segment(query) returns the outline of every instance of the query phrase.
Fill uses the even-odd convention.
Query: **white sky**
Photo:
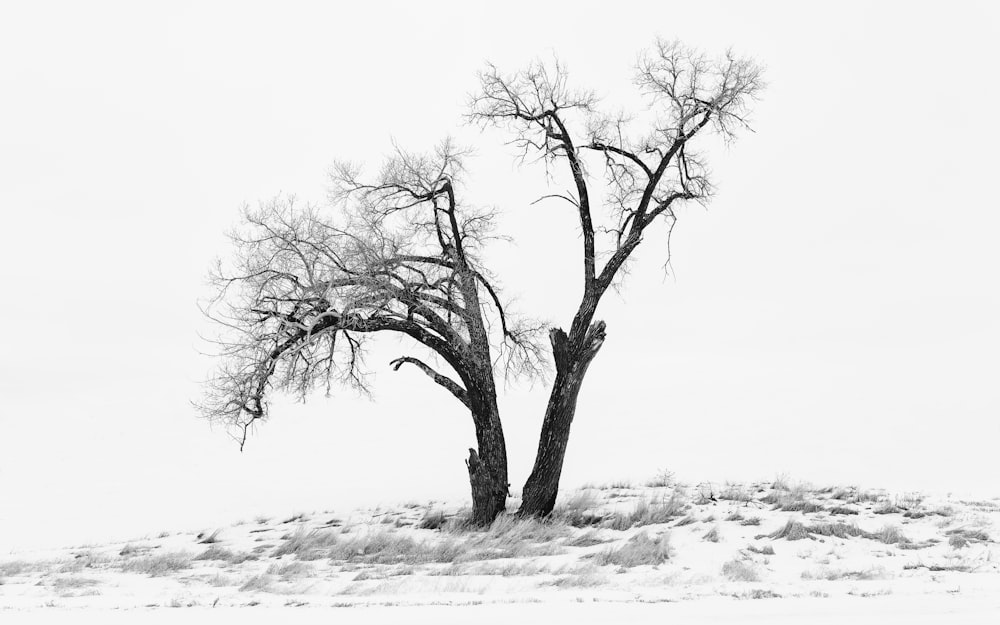
[[[241,207],[287,191],[314,202],[324,199],[327,170],[336,157],[376,163],[394,138],[409,149],[424,149],[449,133],[477,147],[468,200],[503,207],[514,244],[495,248],[489,257],[522,311],[567,325],[578,303],[579,253],[574,215],[556,202],[528,206],[544,189],[538,169],[516,169],[502,135],[461,126],[464,101],[484,60],[513,71],[535,56],[560,55],[577,85],[594,88],[612,103],[628,101],[635,55],[659,34],[718,54],[729,46],[766,64],[769,87],[754,116],[756,133],[710,155],[720,194],[708,210],[686,209],[675,233],[673,275],[664,278],[661,240],[648,240],[620,297],[609,295],[598,312],[610,329],[582,393],[564,472],[563,486],[649,476],[663,466],[690,480],[769,479],[780,473],[816,482],[998,494],[1000,423],[1000,250],[995,242],[1000,220],[995,201],[998,12],[994,3],[900,4],[648,3],[609,11],[609,3],[370,3],[163,3],[159,5],[33,2],[0,8],[0,272],[5,349],[0,357],[0,548],[123,537],[232,522],[250,516],[468,496],[462,452],[474,441],[471,421],[453,399],[413,369],[392,373],[386,362],[405,352],[391,339],[372,352],[375,402],[343,392],[303,404],[281,400],[242,454],[226,434],[198,419],[190,406],[212,362],[200,356],[198,299],[207,295],[204,277]],[[519,489],[531,467],[548,389],[512,387],[502,398],[512,483]]]

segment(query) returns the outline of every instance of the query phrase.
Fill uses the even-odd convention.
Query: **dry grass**
[[[810,525],[806,530],[809,534],[815,534],[823,536],[830,536],[844,539],[859,536],[863,537],[867,536],[866,532],[854,525],[839,522],[835,523],[823,523]]]
[[[605,526],[615,530],[622,531],[636,527],[666,523],[683,514],[687,508],[685,498],[679,490],[675,490],[669,498],[665,496],[655,497],[640,501],[630,513],[616,513],[605,522]]]
[[[300,528],[295,534],[287,538],[283,544],[276,548],[271,556],[276,558],[293,553],[300,560],[317,560],[329,556],[330,550],[338,541],[338,535],[332,530],[319,530],[307,531]]]
[[[233,564],[240,564],[249,560],[258,560],[256,555],[243,552],[236,552],[216,545],[212,545],[202,553],[193,559],[198,561],[211,560],[224,561]]]
[[[707,533],[703,535],[702,539],[709,542],[718,543],[721,539],[721,534],[718,526],[713,526]]]
[[[99,580],[91,578],[76,576],[65,576],[51,579],[49,583],[53,588],[60,589],[83,588],[91,587],[100,584]]]
[[[628,568],[645,565],[658,565],[670,559],[672,553],[668,534],[663,534],[654,539],[644,533],[639,533],[619,548],[606,550],[593,555],[594,563],[600,566],[613,565]]]
[[[238,588],[242,592],[266,592],[270,590],[272,582],[271,577],[265,574],[263,575],[256,575],[249,578]]]
[[[723,564],[722,571],[723,575],[728,579],[732,581],[753,582],[758,582],[761,578],[758,568],[751,562],[734,559]]]
[[[600,573],[589,572],[581,574],[560,576],[547,584],[560,588],[590,588],[604,585],[608,583],[608,578]]]
[[[594,511],[598,504],[598,500],[592,490],[579,490],[555,508],[552,515],[552,521],[579,527],[595,526],[603,520],[604,516]]]
[[[803,580],[823,580],[827,581],[844,580],[869,580],[886,579],[889,575],[883,568],[875,567],[864,570],[848,570],[829,568],[824,567],[816,570],[803,572],[801,576]]]
[[[756,547],[755,545],[751,545],[746,548],[750,552],[762,555],[775,555],[775,551],[771,545],[766,545],[763,547]]]
[[[601,537],[601,531],[595,530],[589,530],[565,542],[565,545],[569,547],[588,547],[604,543],[609,542],[609,539]]]
[[[439,541],[419,542],[408,536],[399,535],[389,529],[338,541],[329,548],[327,554],[333,561],[360,562],[374,564],[416,564],[434,562],[452,562],[467,552],[462,541],[453,538]]]
[[[428,510],[418,525],[419,529],[436,530],[442,528],[448,519],[443,511],[438,511]]]
[[[145,574],[153,577],[169,575],[174,572],[190,568],[192,558],[190,554],[181,552],[173,552],[147,557],[134,558],[123,563],[121,569],[125,572],[132,572]]]
[[[724,489],[717,495],[717,499],[733,501],[744,503],[750,503],[753,499],[753,493],[752,489],[736,484],[731,484],[727,483]]]
[[[858,515],[859,511],[855,509],[844,506],[836,506],[829,509],[828,512],[833,515]]]
[[[289,579],[303,577],[307,576],[313,573],[314,567],[310,564],[306,562],[296,561],[281,564],[277,563],[270,565],[266,571],[267,574],[280,576],[284,579]]]
[[[789,519],[786,523],[784,527],[770,534],[756,537],[759,539],[765,537],[773,539],[785,539],[791,541],[811,538],[804,525],[793,519]]]
[[[697,518],[692,515],[687,515],[679,520],[674,526],[679,527],[691,524],[697,522]]]
[[[898,527],[889,525],[874,533],[866,535],[866,537],[888,544],[892,544],[911,543],[910,539],[905,536]]]

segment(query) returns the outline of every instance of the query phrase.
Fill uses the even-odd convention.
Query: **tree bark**
[[[556,367],[556,376],[543,422],[534,467],[523,489],[522,504],[517,514],[524,516],[548,516],[554,508],[571,425],[574,417],[579,393],[588,367],[602,346],[605,338],[605,325],[602,320],[589,326],[581,340],[573,342],[562,329],[555,328],[550,333]]]
[[[477,525],[482,526],[491,524],[495,518],[506,509],[506,501],[508,494],[508,472],[505,440],[497,405],[492,373],[485,373],[471,386],[470,405],[476,430],[478,453],[466,460],[472,493],[473,507],[471,522]]]

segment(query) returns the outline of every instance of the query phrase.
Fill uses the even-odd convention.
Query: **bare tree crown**
[[[242,226],[230,235],[237,254],[230,266],[219,265],[211,277],[219,292],[208,311],[226,330],[217,342],[223,364],[211,382],[201,411],[207,416],[232,426],[242,445],[249,426],[267,415],[266,395],[271,388],[305,394],[321,383],[328,390],[335,381],[366,390],[364,362],[366,340],[374,332],[393,332],[407,336],[459,374],[457,381],[417,357],[405,356],[391,362],[395,370],[405,363],[414,365],[468,406],[467,371],[498,371],[510,376],[539,374],[545,369],[537,336],[541,328],[507,311],[496,283],[480,264],[481,247],[492,237],[494,215],[490,211],[460,204],[457,197],[467,153],[446,139],[430,154],[411,153],[397,148],[372,181],[365,181],[358,166],[339,162],[332,173],[335,211],[300,205],[291,198],[277,199],[245,212]]]
[[[633,81],[647,98],[654,121],[647,128],[637,129],[638,122],[624,115],[612,115],[599,111],[599,102],[592,92],[570,89],[565,68],[557,61],[549,65],[537,61],[519,73],[504,75],[490,64],[480,75],[481,89],[470,101],[470,120],[509,129],[522,160],[534,153],[548,164],[565,160],[574,186],[573,192],[545,196],[569,202],[577,210],[583,237],[584,286],[587,294],[600,295],[619,276],[648,226],[661,217],[671,230],[676,220],[675,207],[683,201],[705,202],[711,195],[712,187],[706,165],[693,146],[694,139],[709,126],[729,142],[740,129],[748,129],[748,105],[763,90],[762,69],[750,59],[736,57],[729,51],[721,59],[712,59],[677,42],[660,40],[652,49],[639,56]],[[603,228],[595,226],[586,154],[595,153],[603,159],[604,192],[611,224]],[[601,254],[596,250],[596,234],[610,234],[610,247]],[[582,129],[572,129],[573,117],[582,118]],[[597,264],[599,254],[605,260],[602,267]]]

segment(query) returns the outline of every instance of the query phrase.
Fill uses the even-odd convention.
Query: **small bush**
[[[762,520],[758,517],[748,517],[750,518],[743,519],[740,523],[741,526],[759,526]]]
[[[760,548],[753,545],[749,545],[747,549],[751,552],[763,555],[775,555],[775,551],[771,545],[766,545]]]
[[[742,521],[745,519],[739,511],[734,511],[726,516],[724,520],[732,522]]]
[[[612,565],[627,568],[645,565],[659,565],[671,558],[671,551],[668,534],[663,534],[654,539],[643,533],[639,533],[617,549],[611,549],[598,553],[593,556],[595,563],[601,566]]]
[[[703,540],[710,542],[716,543],[720,541],[721,537],[720,532],[718,526],[714,526],[703,536]]]
[[[675,478],[674,473],[662,468],[653,479],[646,483],[646,487],[657,488],[669,488],[675,484]]]
[[[723,565],[722,570],[723,575],[728,579],[732,581],[755,582],[760,581],[760,575],[756,566],[750,563],[735,559],[727,562]]]

